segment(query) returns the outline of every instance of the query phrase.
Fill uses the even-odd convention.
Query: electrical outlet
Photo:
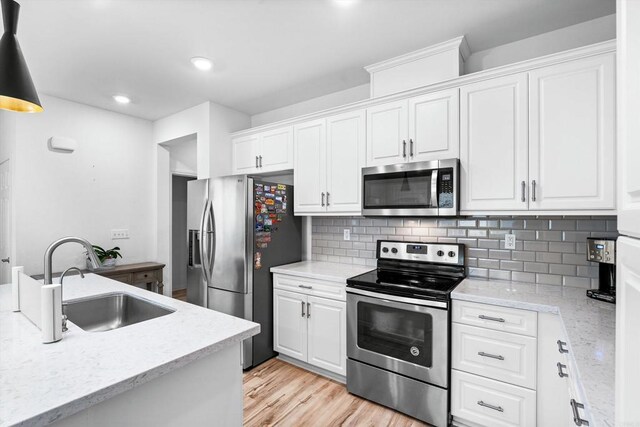
[[[350,233],[351,235],[350,229],[344,229],[343,232],[343,240],[348,241],[350,240]]]
[[[129,239],[129,230],[127,229],[112,229],[111,232],[111,236],[112,240],[121,239]]]
[[[505,237],[505,249],[515,249],[516,247],[516,238],[515,234],[506,234]]]

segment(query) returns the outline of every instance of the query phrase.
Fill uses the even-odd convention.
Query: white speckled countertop
[[[279,273],[297,276],[330,281],[345,282],[349,278],[375,269],[369,266],[365,266],[316,261],[303,261],[295,263],[274,267],[270,268],[272,273]]]
[[[183,366],[258,333],[260,328],[258,324],[193,305],[92,274],[87,274],[84,279],[74,275],[65,279],[63,294],[65,300],[113,292],[127,292],[177,310],[169,315],[106,332],[86,332],[70,322],[61,342],[42,345],[40,332],[23,314],[11,312],[11,285],[0,285],[0,426],[21,425],[43,425],[64,418]]]
[[[585,393],[588,407],[597,426],[613,426],[614,414],[615,346],[615,305],[587,298],[584,289],[493,280],[465,279],[451,294],[452,300],[462,300],[542,312],[556,313],[561,316],[572,352],[570,354],[578,371],[579,380]]]

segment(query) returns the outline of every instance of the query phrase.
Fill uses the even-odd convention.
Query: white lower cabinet
[[[321,281],[276,274],[274,278],[274,350],[282,354],[342,376],[346,376],[346,303],[344,299],[344,291],[334,293],[336,299],[317,296],[318,295],[328,295],[327,288],[331,287],[344,289],[345,284]],[[289,290],[295,286],[299,287],[295,293]]]

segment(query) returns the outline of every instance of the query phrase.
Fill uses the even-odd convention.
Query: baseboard
[[[346,384],[346,377],[329,371],[307,363],[290,357],[285,355],[280,354],[276,357],[278,359],[296,366],[298,367],[344,384]]]

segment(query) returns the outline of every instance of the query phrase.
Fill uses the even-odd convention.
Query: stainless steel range
[[[449,330],[450,292],[465,278],[464,257],[464,244],[417,243],[381,240],[377,242],[377,270],[347,279],[347,387],[349,392],[392,408],[436,426],[448,426],[449,410],[449,361],[450,357]]]

